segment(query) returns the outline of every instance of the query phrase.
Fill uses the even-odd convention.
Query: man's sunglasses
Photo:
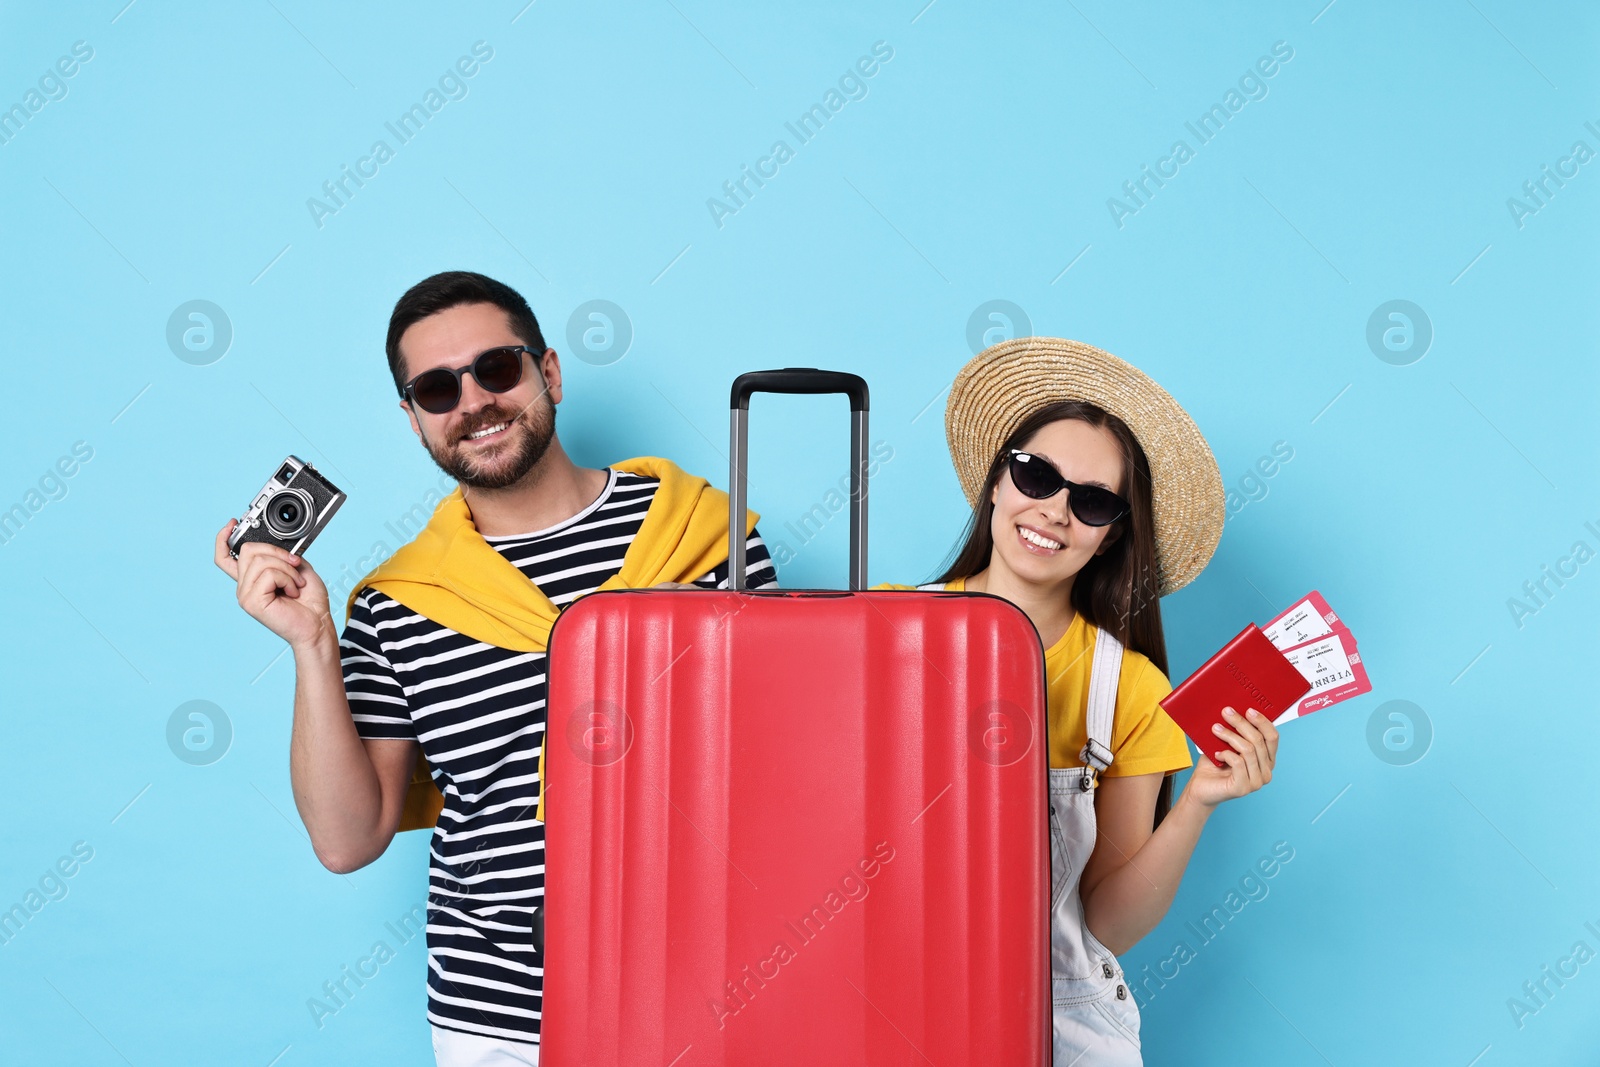
[[[1064,488],[1068,491],[1068,504],[1074,516],[1086,525],[1096,527],[1109,525],[1128,513],[1129,505],[1120,496],[1100,486],[1079,484],[1067,480],[1044,458],[1013,448],[1009,453],[1009,471],[1011,479],[1018,491],[1033,499],[1047,499]]]
[[[526,346],[504,346],[487,350],[476,356],[470,364],[459,368],[434,368],[416,376],[403,386],[401,394],[423,410],[433,414],[444,414],[455,408],[461,399],[461,377],[470,372],[480,387],[491,393],[504,393],[514,388],[523,379],[523,353],[538,357],[533,349]]]

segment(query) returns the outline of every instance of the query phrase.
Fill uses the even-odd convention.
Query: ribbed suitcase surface
[[[541,1062],[549,1067],[649,1067],[901,1065],[1038,1065],[1048,1061],[1049,1006],[1045,711],[1042,654],[1036,633],[1022,612],[994,596],[929,592],[749,592],[611,591],[582,598],[564,611],[552,632],[548,689],[545,954]]]

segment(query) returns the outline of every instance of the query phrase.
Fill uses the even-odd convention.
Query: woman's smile
[[[1044,557],[1054,556],[1065,547],[1063,542],[1050,537],[1037,527],[1019,523],[1016,527],[1019,544],[1032,554]]]

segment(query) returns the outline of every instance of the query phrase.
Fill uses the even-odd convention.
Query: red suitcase
[[[548,663],[547,854],[541,1063],[548,1067],[840,1067],[853,1064],[1036,1065],[1048,1063],[1050,1026],[1045,709],[1042,647],[1026,615],[1001,598],[978,594],[865,590],[867,386],[857,375],[790,368],[742,375],[733,385],[730,538],[736,587],[743,584],[747,409],[752,392],[848,393],[852,410],[851,591],[609,591],[585,596],[564,610],[552,632]]]

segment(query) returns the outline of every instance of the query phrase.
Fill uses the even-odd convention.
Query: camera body
[[[231,555],[237,559],[241,545],[251,541],[277,545],[296,555],[301,555],[346,499],[346,495],[323,477],[314,467],[291,454],[286,458],[256,497],[229,537],[228,546]]]

